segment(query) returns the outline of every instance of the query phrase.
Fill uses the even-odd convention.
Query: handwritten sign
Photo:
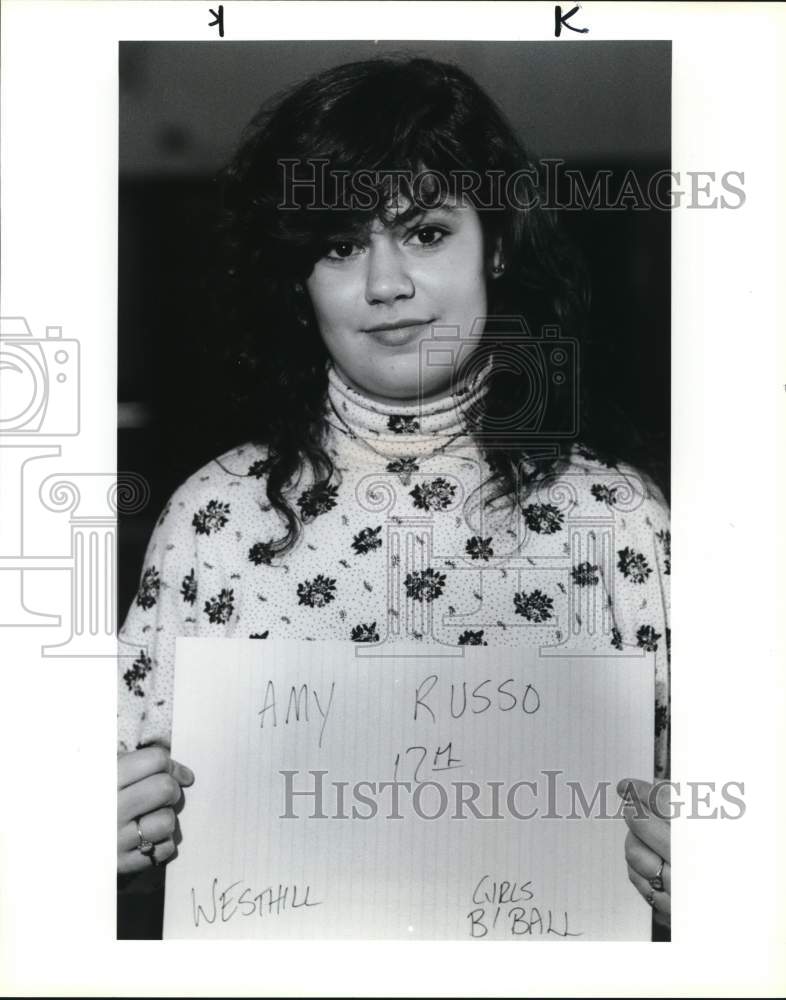
[[[614,786],[623,776],[651,777],[653,753],[653,679],[651,659],[643,654],[584,657],[545,656],[528,649],[466,647],[438,656],[439,647],[366,647],[339,642],[300,643],[178,638],[172,753],[197,774],[180,816],[183,842],[167,870],[164,935],[179,938],[442,938],[486,940],[647,940],[651,914],[628,882],[623,846],[626,831]]]

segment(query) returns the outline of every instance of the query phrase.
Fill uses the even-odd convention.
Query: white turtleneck
[[[281,521],[266,499],[265,448],[251,444],[232,450],[196,472],[172,495],[149,542],[139,589],[120,634],[119,737],[121,749],[170,740],[175,638],[182,635],[415,643],[560,646],[572,654],[642,650],[656,653],[656,775],[663,775],[667,765],[668,703],[668,590],[670,563],[669,513],[661,496],[630,468],[608,468],[582,449],[575,449],[570,467],[524,498],[518,511],[509,503],[486,505],[490,469],[468,429],[485,388],[481,375],[456,395],[421,404],[381,404],[345,384],[331,367],[329,375],[326,446],[337,470],[328,488],[316,491],[306,470],[287,494],[304,523],[299,543],[282,558],[271,558],[266,543],[283,534]]]

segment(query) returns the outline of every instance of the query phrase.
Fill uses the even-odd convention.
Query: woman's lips
[[[377,342],[385,346],[399,346],[407,344],[425,334],[431,327],[433,320],[424,322],[380,329],[372,329],[364,331]]]

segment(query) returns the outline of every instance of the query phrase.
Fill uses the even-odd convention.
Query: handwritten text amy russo
[[[510,677],[496,684],[488,678],[470,686],[464,681],[447,683],[436,674],[430,674],[414,687],[412,702],[412,721],[426,720],[436,723],[444,719],[459,719],[464,716],[482,715],[489,711],[505,713],[515,711],[528,715],[536,713],[541,707],[540,695],[533,685]],[[258,711],[261,729],[315,722],[319,722],[318,747],[322,747],[326,728],[336,693],[336,680],[320,692],[314,684],[297,683],[277,687],[274,679],[267,679],[262,707]]]

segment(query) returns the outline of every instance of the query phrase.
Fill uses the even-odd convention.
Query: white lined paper
[[[375,658],[373,649],[344,643],[201,639],[178,639],[172,755],[193,769],[197,777],[179,817],[183,836],[178,857],[168,866],[164,937],[228,938],[380,938],[510,940],[649,940],[650,912],[628,881],[623,849],[626,826],[616,818],[588,818],[547,818],[551,786],[559,813],[571,812],[570,781],[578,782],[590,803],[599,783],[606,783],[607,815],[619,810],[615,784],[622,776],[651,777],[653,750],[653,682],[650,656],[614,654],[606,657],[542,657],[532,649],[465,647],[436,656],[432,647],[399,647],[401,654]],[[427,748],[418,776],[445,789],[448,813],[434,820],[416,816],[412,790],[399,787],[401,819],[389,819],[391,789],[376,793],[377,815],[369,819],[351,818],[353,804],[363,815],[371,809],[352,793],[358,782],[392,781],[397,753],[399,781],[410,780],[423,752],[408,747]],[[323,771],[323,818],[311,818],[314,797],[293,799],[294,818],[286,819],[282,771],[296,771],[295,788],[314,788],[311,771]],[[457,819],[455,781],[479,783],[478,811],[493,815],[490,782],[503,782],[496,818],[477,819],[466,806]],[[518,820],[507,809],[506,792],[517,781],[537,781],[538,792],[522,787],[513,802],[522,813],[540,807],[539,817]],[[421,789],[420,810],[431,816],[440,801],[437,786]],[[436,750],[449,746],[456,768],[434,770]],[[345,819],[339,819],[334,782],[345,782]],[[445,751],[436,757],[436,765],[448,762]],[[422,699],[414,719],[418,686]]]

